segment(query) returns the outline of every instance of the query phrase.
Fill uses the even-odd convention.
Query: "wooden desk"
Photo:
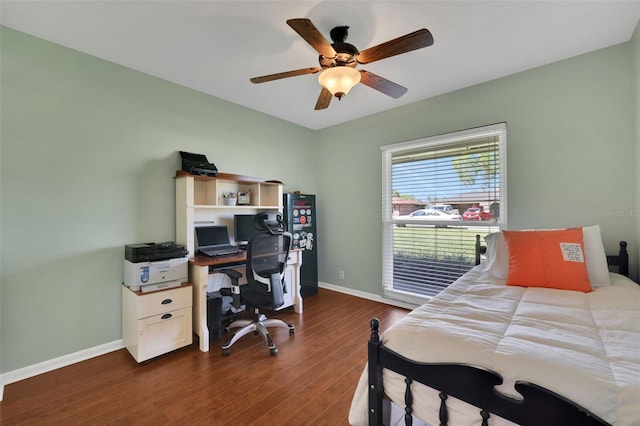
[[[217,257],[212,257],[197,255],[189,260],[189,279],[192,284],[193,292],[193,330],[199,337],[199,346],[201,351],[205,352],[209,351],[209,330],[207,322],[207,288],[209,283],[210,267],[217,267],[221,268],[237,266],[244,276],[245,272],[246,251],[239,254]],[[294,249],[290,251],[285,270],[285,283],[289,284],[293,290],[290,303],[286,303],[281,309],[293,306],[296,313],[303,313],[303,307],[302,298],[300,294],[300,268],[302,264],[302,249]]]

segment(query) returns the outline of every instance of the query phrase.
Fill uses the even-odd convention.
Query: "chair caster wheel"
[[[270,351],[271,356],[273,356],[277,355],[278,351],[278,349],[276,348],[271,348]]]
[[[289,331],[289,336],[291,336],[295,335],[295,330],[291,329]]]
[[[225,356],[228,356],[230,354],[231,350],[229,349],[223,349],[222,353],[224,357]]]

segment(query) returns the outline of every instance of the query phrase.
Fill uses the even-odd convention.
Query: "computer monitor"
[[[255,214],[236,214],[234,217],[234,234],[235,240],[237,245],[242,246],[247,245],[251,238],[257,231],[254,225]]]

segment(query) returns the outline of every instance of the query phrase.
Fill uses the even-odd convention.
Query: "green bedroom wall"
[[[312,131],[245,108],[9,29],[1,28],[1,50],[2,123],[1,134],[2,248],[1,371],[6,372],[122,338],[120,287],[123,277],[123,246],[128,243],[175,240],[175,172],[179,167],[178,150],[204,153],[221,171],[278,180],[289,183],[284,189],[315,192],[314,165],[298,161],[311,147]]]
[[[640,20],[636,27],[631,41],[632,57],[632,71],[634,90],[634,106],[632,110],[634,126],[634,153],[633,158],[634,172],[633,172],[635,187],[634,191],[635,199],[633,214],[634,214],[636,227],[636,263],[639,270],[640,268],[640,248],[637,247],[640,242]],[[640,271],[636,276],[636,281],[640,280]]]
[[[381,157],[380,146],[503,121],[507,123],[508,193],[508,216],[510,229],[576,226],[600,224],[607,251],[616,252],[619,239],[629,239],[634,253],[638,246],[634,220],[627,214],[633,207],[632,158],[631,75],[630,44],[626,43],[520,73],[319,131],[316,136],[319,164],[332,165],[332,173],[320,174],[318,183],[319,211],[318,225],[325,243],[319,245],[319,268],[321,281],[375,294],[381,294]],[[344,271],[344,281],[338,279],[338,270]],[[358,86],[354,89],[369,90]]]

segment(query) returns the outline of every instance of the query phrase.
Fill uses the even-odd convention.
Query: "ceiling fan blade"
[[[330,91],[323,87],[320,94],[316,104],[315,106],[315,110],[320,110],[328,108],[332,98],[332,95]]]
[[[360,82],[387,95],[397,99],[406,93],[408,89],[398,84],[388,80],[373,73],[369,72],[365,70],[360,70],[361,78]]]
[[[378,45],[371,47],[360,52],[356,58],[357,62],[361,64],[366,64],[400,54],[432,45],[434,41],[431,33],[426,29],[421,29],[416,31]]]
[[[337,54],[336,52],[329,42],[318,30],[309,19],[301,18],[290,19],[285,22],[295,31],[310,45],[321,55],[327,58],[334,58]]]
[[[250,81],[255,84],[291,77],[308,74],[313,74],[318,72],[323,69],[316,67],[314,68],[306,68],[284,72],[267,75],[256,77],[250,78]]]

